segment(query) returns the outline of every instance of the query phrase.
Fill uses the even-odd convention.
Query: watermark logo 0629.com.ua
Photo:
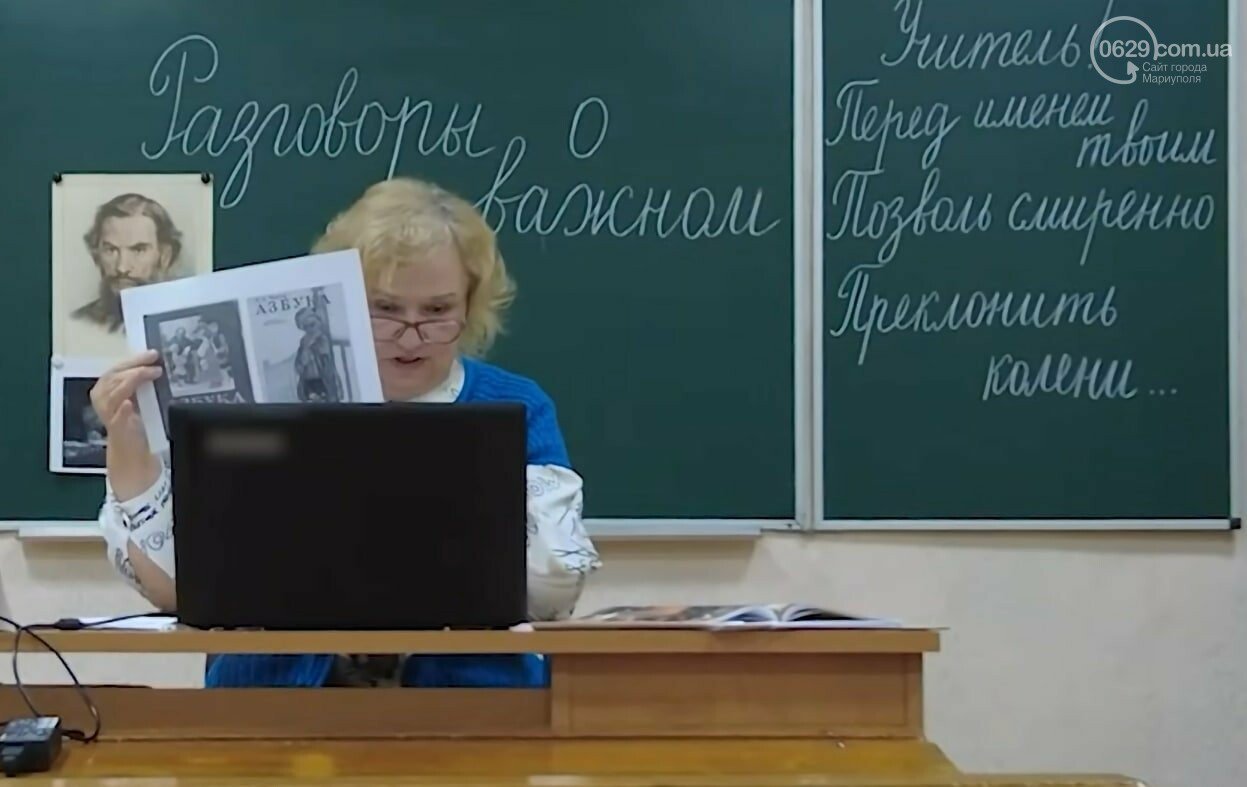
[[[1131,16],[1115,16],[1106,20],[1096,29],[1090,44],[1091,66],[1105,79],[1116,84],[1126,85],[1137,83],[1166,85],[1199,84],[1209,70],[1209,59],[1231,57],[1230,43],[1177,43],[1160,41],[1151,27],[1141,19]]]

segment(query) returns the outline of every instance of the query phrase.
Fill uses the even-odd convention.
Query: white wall
[[[606,566],[586,592],[582,610],[618,602],[802,600],[948,626],[942,651],[928,658],[928,733],[964,770],[1116,771],[1144,779],[1153,787],[1239,787],[1247,768],[1247,590],[1247,534],[1048,534],[769,535],[756,542],[684,543],[601,543]],[[100,543],[58,544],[21,542],[0,534],[0,612],[25,622],[149,609],[111,573]],[[75,657],[71,660],[83,681],[142,682],[154,685],[197,685],[202,672],[202,657]],[[33,658],[21,667],[27,680],[57,678],[54,662]],[[1247,219],[1241,207],[1233,221],[1241,252],[1247,248]],[[1238,136],[1247,133],[1246,101],[1238,101]],[[1247,41],[1247,14],[1239,13],[1237,42]],[[1239,166],[1239,192],[1247,198],[1247,167]],[[7,658],[0,660],[0,682],[9,680]],[[1243,55],[1236,49],[1233,66],[1243,73]]]

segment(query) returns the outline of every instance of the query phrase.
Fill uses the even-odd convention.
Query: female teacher
[[[388,401],[458,402],[504,400],[524,402],[527,410],[527,500],[529,613],[532,620],[560,619],[571,615],[587,576],[601,564],[582,522],[582,480],[571,467],[552,401],[535,382],[479,359],[500,330],[502,315],[515,293],[491,229],[471,203],[434,185],[411,179],[390,179],[374,185],[329,224],[313,253],[356,248],[361,256],[383,392]],[[164,374],[154,351],[121,362],[100,378],[92,391],[92,403],[108,431],[106,495],[99,517],[112,563],[127,581],[162,611],[177,609],[170,472],[166,458],[151,452],[133,397],[138,386]],[[398,684],[412,686],[541,686],[546,680],[543,659],[532,655],[418,655],[403,659],[349,655],[272,655],[228,654],[211,659],[204,682],[209,686],[298,686]]]

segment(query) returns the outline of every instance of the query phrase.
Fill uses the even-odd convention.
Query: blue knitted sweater
[[[532,465],[554,465],[571,468],[566,447],[557,423],[555,408],[547,394],[532,380],[479,360],[465,358],[463,386],[456,401],[517,401],[525,404],[527,413],[527,462]],[[418,655],[406,659],[401,682],[407,686],[444,687],[484,686],[495,687],[522,687],[543,686],[548,683],[548,668],[544,659],[534,654],[483,654],[479,655]],[[331,654],[286,655],[228,654],[210,658],[204,684],[209,687],[304,687],[325,685],[335,657]]]

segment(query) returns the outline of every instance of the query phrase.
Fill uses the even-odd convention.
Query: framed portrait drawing
[[[199,173],[175,174],[80,174],[62,174],[53,179],[51,190],[51,220],[52,354],[67,357],[100,357],[116,361],[128,353],[119,296],[126,289],[210,272],[213,268],[213,184]]]

